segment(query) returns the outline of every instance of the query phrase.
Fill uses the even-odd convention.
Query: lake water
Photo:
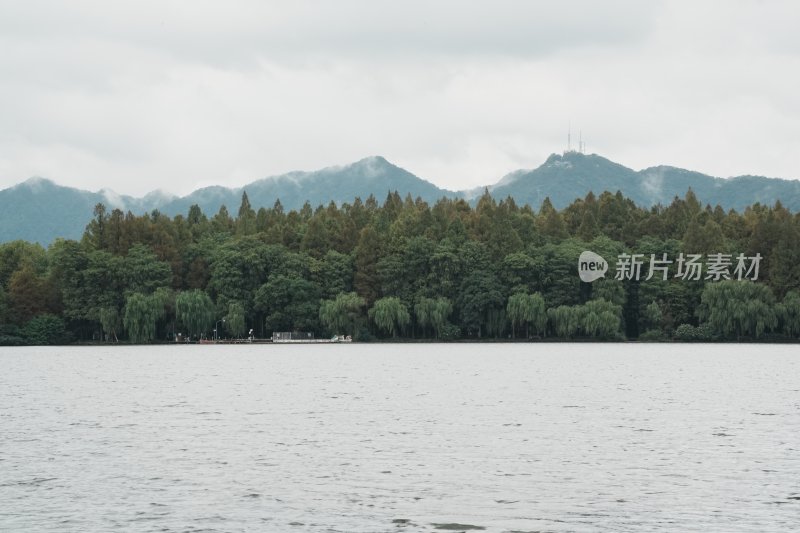
[[[725,345],[547,344],[353,345],[0,348],[0,531],[312,531],[316,532],[515,531],[720,531],[780,532],[800,529],[800,351],[797,346]]]

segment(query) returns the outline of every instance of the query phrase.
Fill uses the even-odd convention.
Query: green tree
[[[329,250],[322,259],[316,280],[321,290],[321,296],[324,298],[333,298],[341,292],[350,292],[353,288],[354,263],[352,255],[338,252],[334,250]]]
[[[51,314],[42,314],[30,320],[24,327],[22,331],[23,337],[28,344],[42,345],[59,344],[64,342],[67,338],[64,322],[62,318]]]
[[[796,291],[790,291],[783,299],[778,311],[782,325],[783,332],[790,337],[796,337],[800,336],[800,294]]]
[[[135,244],[128,252],[124,259],[122,267],[122,279],[124,291],[151,294],[160,288],[169,288],[172,283],[172,272],[169,264],[159,260],[150,247],[140,244]]]
[[[435,305],[435,300],[431,298],[421,297],[414,306],[414,313],[417,324],[422,330],[423,338],[425,335],[425,329],[432,325],[432,320],[431,316]]]
[[[166,300],[164,292],[157,292],[150,295],[139,293],[132,293],[126,300],[123,322],[125,328],[131,341],[138,344],[153,342],[156,335],[157,329],[157,322],[164,317]]]
[[[548,320],[552,329],[557,337],[566,338],[572,338],[578,333],[582,319],[580,311],[580,306],[571,306],[561,305],[547,310]]]
[[[2,285],[0,285],[0,324],[5,324],[8,319],[8,312],[9,308],[7,295]]]
[[[449,299],[443,297],[433,298],[421,297],[414,307],[414,311],[417,323],[423,330],[423,336],[426,328],[431,327],[436,338],[442,338],[442,332],[449,324],[449,318],[453,310],[453,306]]]
[[[547,315],[545,306],[545,302],[540,293],[531,294],[521,293],[517,293],[509,297],[506,309],[507,315],[512,324],[512,336],[515,336],[515,328],[519,326],[525,325],[526,329],[526,337],[530,338],[530,326],[534,325],[534,332],[538,334],[543,333],[546,327],[547,321]]]
[[[42,275],[46,271],[48,264],[47,258],[44,250],[40,245],[27,242],[20,240],[3,243],[0,243],[0,286],[8,289],[8,284],[11,277],[15,272],[25,267],[31,268],[36,275]]]
[[[246,333],[245,313],[244,306],[239,302],[230,302],[228,305],[228,312],[225,318],[225,327],[232,336],[240,337]]]
[[[453,311],[453,306],[450,300],[444,297],[437,297],[430,313],[430,322],[436,334],[437,338],[441,339],[446,328],[453,326],[449,323],[449,318]]]
[[[743,336],[761,337],[765,332],[773,330],[777,327],[778,323],[774,297],[770,289],[766,286],[758,283],[734,281],[724,281],[715,283],[708,283],[703,291],[701,299],[701,305],[698,310],[699,318],[712,328],[713,332],[724,337],[739,339]]]
[[[239,209],[237,218],[235,223],[237,235],[250,235],[256,232],[256,213],[252,208],[250,203],[246,191],[243,191],[241,202]]]
[[[601,298],[597,299],[591,300],[584,305],[582,309],[578,308],[578,314],[581,321],[581,328],[587,336],[608,339],[621,337],[622,313],[622,307]]]
[[[40,314],[46,313],[55,314],[60,314],[58,294],[47,278],[38,274],[32,264],[26,262],[20,269],[13,273],[8,283],[8,298],[10,306],[10,315],[16,323],[21,324]]]
[[[324,326],[331,332],[338,334],[354,334],[358,332],[361,323],[363,319],[363,311],[365,304],[364,299],[354,292],[349,293],[340,293],[335,299],[322,301],[319,311],[319,317]]]
[[[479,339],[489,323],[490,317],[497,318],[494,312],[504,309],[505,298],[503,297],[502,288],[497,279],[489,270],[476,270],[466,277],[462,283],[459,298],[459,304],[462,327],[470,331],[475,331]],[[497,326],[497,321],[493,320],[493,325]],[[490,328],[496,332],[497,328]]]
[[[216,316],[214,303],[205,291],[195,289],[190,291],[184,291],[178,294],[176,298],[176,314],[178,321],[186,327],[189,336],[195,337],[199,337],[211,329],[214,324]]]
[[[119,311],[116,307],[104,307],[99,309],[99,320],[102,326],[106,341],[113,338],[114,342],[118,342],[117,331],[121,328],[122,324]]]
[[[363,334],[364,302],[369,307],[382,298],[397,298],[415,316],[415,328],[404,330],[395,323],[393,335],[414,334],[450,339],[461,335],[500,336],[510,329],[516,337],[524,323],[530,335],[536,325],[526,316],[532,303],[518,294],[540,293],[549,306],[547,333],[567,337],[614,338],[669,333],[682,324],[680,337],[693,340],[763,336],[769,332],[800,336],[796,312],[800,282],[800,216],[780,205],[752,204],[741,213],[703,204],[690,189],[684,198],[642,209],[618,192],[590,194],[559,211],[546,199],[538,213],[507,198],[498,202],[486,191],[473,208],[463,199],[441,199],[431,207],[421,199],[391,191],[381,207],[374,197],[314,208],[307,202],[302,209],[285,211],[280,201],[255,213],[245,193],[235,221],[223,206],[210,221],[196,204],[185,213],[171,218],[156,210],[141,216],[96,206],[81,241],[58,240],[47,249],[21,241],[0,243],[0,344],[23,343],[22,327],[43,314],[62,317],[67,331],[82,340],[121,335],[119,321],[136,338],[162,338],[169,326],[185,319],[183,295],[172,301],[171,291],[204,290],[211,316],[192,328],[201,333],[223,314],[229,320],[232,303],[242,305],[244,321],[263,332],[267,328]],[[681,253],[741,253],[750,258],[759,252],[763,258],[756,288],[709,288],[705,281],[675,280],[675,263],[666,277],[635,282],[613,280],[614,258],[622,252],[644,254],[644,276],[650,255],[674,259]],[[605,279],[583,284],[577,274],[577,256],[589,249],[608,259],[613,266]],[[140,299],[156,308],[154,319]],[[154,332],[135,324],[153,322]],[[356,291],[355,300],[339,296]]]
[[[555,241],[561,240],[567,237],[566,229],[562,215],[554,208],[549,198],[544,199],[538,216],[536,220],[538,229],[541,234]]]
[[[270,277],[269,281],[261,286],[256,292],[254,303],[255,309],[265,317],[264,322],[267,331],[316,331],[318,327],[320,288],[312,282],[294,275],[277,274]]]
[[[376,301],[374,305],[369,311],[369,316],[378,328],[396,337],[399,330],[403,330],[410,322],[410,316],[406,307],[398,297],[385,297]]]
[[[653,301],[645,307],[645,316],[644,316],[647,329],[652,330],[660,330],[663,318],[660,306],[657,302]]]
[[[361,295],[369,305],[378,298],[380,293],[380,282],[377,270],[378,262],[381,256],[382,244],[380,237],[373,226],[366,226],[360,233],[359,240],[354,252],[355,258],[354,290]]]

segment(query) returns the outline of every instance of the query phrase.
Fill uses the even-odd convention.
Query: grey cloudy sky
[[[559,2],[496,0],[483,2],[414,0],[264,1],[0,1],[0,189],[37,175],[63,184],[95,190],[108,187],[122,193],[139,194],[160,188],[182,195],[207,184],[240,185],[270,175],[348,163],[370,155],[380,155],[441,187],[459,189],[492,183],[511,170],[536,167],[551,153],[565,149],[568,122],[583,134],[589,150],[636,169],[667,163],[723,177],[748,173],[800,179],[800,31],[800,3],[764,1],[716,2],[569,1]]]

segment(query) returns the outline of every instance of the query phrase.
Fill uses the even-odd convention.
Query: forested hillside
[[[18,240],[0,246],[0,344],[84,341],[172,342],[178,332],[196,339],[210,336],[217,325],[223,337],[242,337],[253,327],[256,337],[269,337],[273,331],[313,331],[316,335],[347,334],[358,340],[401,338],[456,340],[525,338],[566,339],[789,340],[800,336],[800,217],[781,206],[752,205],[740,213],[702,205],[691,191],[664,207],[640,208],[620,193],[590,194],[558,212],[547,198],[537,210],[484,194],[473,208],[465,200],[442,199],[433,204],[392,193],[381,203],[374,198],[287,211],[279,204],[253,209],[245,193],[234,216],[224,206],[214,215],[205,215],[197,205],[172,218],[155,211],[142,217],[97,205],[81,241],[59,240],[47,248]],[[616,258],[622,253],[675,257],[682,253],[709,256],[719,253],[763,257],[757,281],[684,279],[671,264],[667,279],[615,279]],[[605,278],[585,284],[578,277],[578,257],[586,249],[597,253],[612,263]]]
[[[389,191],[399,191],[402,197],[407,194],[433,204],[442,197],[467,199],[473,208],[486,188],[458,191],[445,190],[391,163],[381,156],[374,156],[343,166],[331,167],[311,172],[296,172],[257,180],[242,187],[231,188],[222,186],[205,187],[182,197],[174,197],[162,191],[154,191],[141,198],[118,195],[108,190],[93,192],[58,185],[46,179],[34,178],[0,192],[0,243],[21,239],[47,246],[58,238],[80,239],[90,210],[98,203],[103,203],[109,212],[115,208],[138,215],[149,213],[156,209],[169,216],[185,215],[194,204],[206,213],[216,213],[223,204],[231,208],[237,205],[246,191],[254,206],[271,206],[278,197],[286,210],[300,210],[306,201],[313,206],[334,202],[340,207],[358,197],[364,199],[372,195],[380,199]],[[777,200],[794,212],[800,211],[800,180],[742,176],[723,179],[668,166],[652,167],[638,172],[598,155],[568,151],[563,154],[553,154],[537,169],[512,172],[487,189],[497,202],[511,197],[519,205],[540,206],[546,197],[556,209],[563,209],[590,192],[619,191],[642,208],[669,204],[675,196],[683,196],[690,187],[703,202],[742,212],[755,202],[772,206]]]

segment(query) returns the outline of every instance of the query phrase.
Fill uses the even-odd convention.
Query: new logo
[[[585,251],[580,254],[578,264],[578,268],[580,279],[584,282],[592,282],[604,276],[608,269],[608,264],[602,256],[590,251]]]

